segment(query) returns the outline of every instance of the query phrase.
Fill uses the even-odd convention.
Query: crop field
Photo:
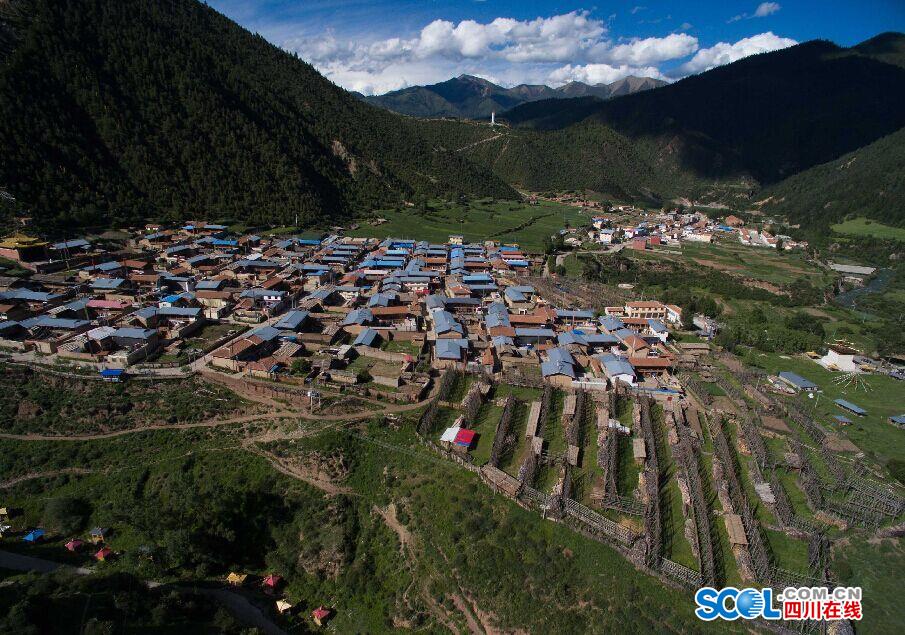
[[[511,429],[515,436],[516,441],[511,451],[501,457],[499,468],[511,475],[517,475],[525,451],[528,446],[528,441],[526,434],[527,422],[529,407],[525,402],[518,402],[513,418]]]
[[[580,441],[579,465],[573,469],[572,474],[574,497],[587,506],[591,506],[591,495],[595,480],[602,477],[602,470],[598,464],[598,435],[596,425],[596,415],[593,401],[589,398],[586,403],[587,412],[580,428]]]
[[[905,413],[905,389],[903,383],[885,375],[865,374],[856,382],[847,386],[834,382],[844,374],[830,371],[803,356],[784,356],[773,354],[750,352],[746,358],[748,363],[774,373],[784,370],[794,372],[816,383],[822,391],[818,398],[795,397],[807,411],[813,412],[814,419],[830,431],[848,438],[871,458],[885,465],[891,460],[905,461],[903,431],[887,422],[888,416]],[[865,409],[868,414],[863,417],[858,417],[843,410],[834,404],[836,398],[842,398]],[[832,415],[844,415],[854,422],[847,426],[841,426],[832,419]]]
[[[676,478],[677,469],[671,450],[666,442],[666,427],[662,408],[658,405],[650,409],[656,444],[656,452],[660,470],[659,501],[663,522],[663,547],[665,556],[692,569],[698,569],[698,562],[684,533],[684,517],[682,511],[682,498]]]
[[[219,339],[225,337],[229,331],[238,331],[242,328],[230,323],[212,323],[204,326],[191,337],[185,340],[186,348],[195,348],[201,350],[207,349]]]
[[[724,239],[711,244],[690,242],[682,243],[681,251],[658,248],[641,252],[627,249],[621,253],[637,258],[652,260],[666,259],[681,262],[690,267],[709,267],[736,277],[752,279],[775,285],[788,284],[802,278],[808,280],[811,284],[819,286],[829,281],[831,276],[814,264],[807,261],[802,251],[789,252],[743,245],[732,239]]]
[[[495,436],[496,429],[502,414],[502,408],[495,404],[491,399],[483,403],[474,422],[471,427],[478,435],[475,447],[471,451],[475,464],[480,466],[486,463],[490,457]]]
[[[423,213],[413,209],[376,211],[375,215],[386,219],[387,223],[372,225],[366,220],[360,221],[357,229],[345,232],[350,236],[366,236],[380,238],[394,237],[445,243],[451,234],[463,235],[466,241],[475,242],[492,239],[506,243],[517,243],[529,252],[542,252],[544,238],[556,233],[568,223],[575,225],[587,223],[589,219],[577,207],[544,201],[534,205],[511,201],[496,201],[482,199],[463,203],[456,203],[436,201],[431,202]]]
[[[387,352],[402,353],[408,354],[416,358],[421,352],[421,343],[403,340],[384,340],[381,344],[380,349]]]
[[[830,227],[835,233],[866,237],[871,237],[881,239],[891,239],[905,242],[905,228],[895,227],[890,226],[861,217],[835,224]]]

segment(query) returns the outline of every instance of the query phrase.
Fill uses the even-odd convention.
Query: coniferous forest
[[[0,5],[0,187],[16,199],[15,206],[47,225],[99,226],[132,222],[146,218],[233,218],[255,223],[323,223],[374,206],[430,196],[484,195],[515,198],[515,191],[488,171],[420,139],[406,119],[366,104],[323,78],[309,65],[243,29],[206,6],[192,0],[11,0]]]

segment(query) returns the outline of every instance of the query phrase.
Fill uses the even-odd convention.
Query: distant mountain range
[[[490,117],[492,112],[500,113],[525,103],[551,99],[566,99],[580,97],[592,97],[604,100],[664,86],[666,82],[651,78],[630,76],[612,83],[591,85],[575,81],[554,89],[545,85],[531,85],[523,84],[508,89],[481,78],[465,74],[433,85],[411,87],[376,96],[361,96],[368,102],[394,112],[417,117],[454,117],[468,119],[485,119]]]
[[[522,104],[496,117],[510,125],[491,128],[466,122],[424,120],[420,126],[444,148],[459,148],[464,156],[489,167],[507,181],[527,190],[587,189],[617,198],[657,203],[682,196],[744,207],[772,194],[768,208],[811,223],[828,223],[850,214],[863,214],[890,224],[905,225],[905,161],[901,162],[905,121],[905,34],[885,33],[847,49],[827,41],[811,41],[779,51],[757,55],[655,89],[603,101],[595,98],[537,100]]]

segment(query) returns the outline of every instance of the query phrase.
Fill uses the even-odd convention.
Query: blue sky
[[[338,85],[368,93],[379,93],[412,85],[437,82],[466,72],[509,86],[521,83],[544,83],[556,86],[572,80],[607,83],[629,75],[651,76],[669,80],[724,64],[754,53],[774,50],[815,38],[829,39],[847,47],[886,30],[905,31],[905,0],[812,0],[767,2],[727,0],[721,2],[636,0],[593,3],[495,0],[207,0],[212,7],[279,46],[296,52]]]

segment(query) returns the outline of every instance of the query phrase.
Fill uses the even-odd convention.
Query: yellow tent
[[[293,608],[293,605],[285,599],[281,599],[276,601],[275,605],[277,610],[281,615],[289,611]]]
[[[247,574],[242,574],[235,572],[231,572],[227,577],[227,582],[231,584],[236,586],[244,584],[248,576]]]

